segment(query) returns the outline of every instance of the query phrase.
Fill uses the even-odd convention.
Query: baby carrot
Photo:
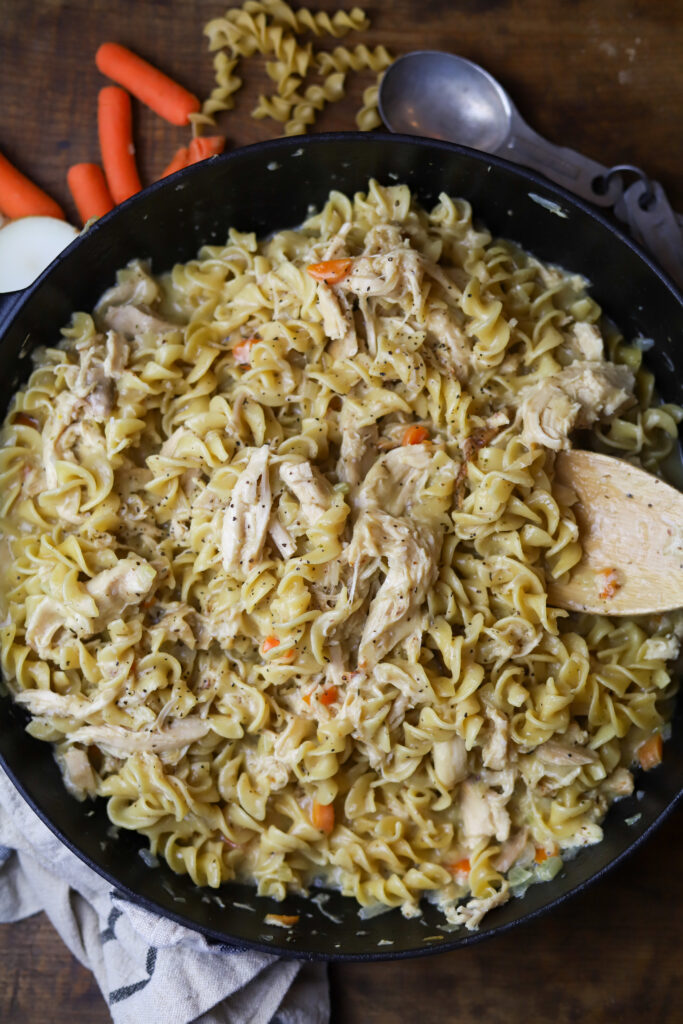
[[[135,162],[132,134],[132,113],[130,97],[127,92],[116,86],[107,86],[100,90],[98,101],[98,127],[103,166],[110,193],[115,203],[121,202],[138,192],[142,187]]]
[[[100,72],[126,88],[129,92],[143,103],[172,124],[186,125],[190,114],[198,112],[201,106],[198,98],[176,82],[128,49],[116,43],[106,42],[97,49],[95,60]]]
[[[162,172],[158,179],[166,177],[186,167],[190,164],[189,150],[188,147],[180,147],[176,152],[174,156],[170,162]]]
[[[428,429],[426,427],[417,425],[412,425],[405,430],[401,442],[403,446],[419,444],[427,440],[429,433]]]
[[[0,212],[9,218],[13,219],[30,216],[47,216],[65,220],[65,215],[57,203],[13,166],[4,156],[0,153]]]
[[[343,280],[350,274],[354,260],[348,258],[325,261],[307,266],[306,270],[309,275],[316,280],[325,282],[329,284],[336,284]]]
[[[188,148],[189,156],[189,164],[197,163],[214,155],[218,155],[224,151],[226,138],[222,136],[205,136],[192,138]]]
[[[329,835],[333,831],[335,820],[334,808],[333,804],[322,804],[315,800],[313,801],[311,818],[313,826]]]
[[[113,208],[114,203],[108,189],[103,171],[99,165],[91,163],[80,163],[71,166],[67,173],[67,182],[83,224],[93,217],[101,217]]]

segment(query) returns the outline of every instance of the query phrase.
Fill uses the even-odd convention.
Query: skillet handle
[[[15,292],[0,293],[0,336],[3,333],[19,300],[23,294],[23,291],[13,291]]]

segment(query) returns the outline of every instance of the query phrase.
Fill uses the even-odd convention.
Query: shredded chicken
[[[459,736],[455,735],[448,739],[435,742],[432,749],[432,755],[435,774],[440,783],[447,789],[453,789],[456,784],[467,778],[468,772],[467,751],[464,739]]]
[[[486,785],[484,781],[471,778],[462,782],[460,790],[460,807],[463,831],[466,837],[473,840],[494,836],[498,841],[506,841],[509,835],[511,822],[505,806],[512,792],[512,783],[501,794]]]
[[[323,476],[307,461],[298,463],[292,462],[283,462],[280,466],[280,474],[283,481],[288,488],[293,493],[300,503],[302,513],[309,524],[313,525],[328,511],[331,505],[331,488]]]
[[[554,376],[541,381],[530,390],[520,406],[520,415],[523,426],[522,433],[526,445],[539,444],[554,450],[570,448],[569,435],[574,429],[590,427],[599,419],[612,417],[635,401],[633,395],[634,379],[632,371],[626,365],[585,361],[577,361]]]
[[[126,608],[137,603],[145,597],[151,589],[157,574],[153,567],[143,559],[134,556],[119,560],[115,566],[99,573],[85,584],[85,590],[97,603],[98,615],[92,626],[94,632],[101,630],[107,622],[118,616]]]
[[[352,487],[356,487],[369,471],[376,456],[377,432],[376,423],[356,430],[351,426],[346,426],[342,423],[342,434],[337,471],[338,475],[342,481],[347,483]]]
[[[65,783],[70,792],[78,799],[83,799],[87,796],[96,796],[96,781],[93,769],[86,752],[78,747],[70,747],[59,759],[63,767]]]
[[[580,766],[599,762],[599,755],[594,751],[586,747],[580,747],[564,743],[559,740],[549,740],[535,749],[535,754],[543,764],[564,766],[565,765]]]
[[[348,563],[355,568],[368,559],[383,559],[387,566],[385,578],[377,594],[371,602],[361,638],[358,653],[358,663],[361,668],[372,667],[415,628],[411,616],[419,612],[429,590],[438,576],[442,535],[407,519],[397,518],[375,510],[362,513],[356,522],[352,539],[347,551]]]
[[[118,726],[98,725],[84,726],[74,731],[70,736],[72,742],[86,744],[96,744],[106,751],[115,755],[139,752],[160,753],[178,750],[202,738],[209,732],[210,726],[205,720],[197,718],[174,720],[167,728],[157,731],[147,729],[135,732]]]
[[[234,576],[246,576],[259,561],[270,523],[272,498],[268,472],[269,454],[268,446],[264,445],[254,451],[234,487],[229,504],[224,513],[222,533],[222,559],[224,571]]]

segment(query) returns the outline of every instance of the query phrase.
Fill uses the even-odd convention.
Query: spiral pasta
[[[300,227],[262,240],[239,232],[158,278],[139,261],[125,268],[91,314],[76,313],[58,345],[36,353],[34,371],[5,418],[0,447],[1,542],[11,553],[0,578],[2,668],[15,700],[31,713],[30,733],[53,744],[66,784],[76,796],[104,797],[113,824],[146,835],[152,851],[202,887],[245,878],[278,900],[317,881],[337,887],[369,912],[393,906],[414,917],[424,896],[436,902],[452,925],[475,929],[489,910],[559,869],[562,856],[601,839],[601,821],[611,801],[632,791],[634,754],[642,743],[665,730],[664,708],[674,689],[669,669],[683,631],[680,615],[638,620],[569,615],[549,603],[547,583],[565,577],[582,557],[570,494],[553,486],[554,451],[570,445],[573,427],[592,429],[594,442],[657,470],[675,440],[680,409],[653,403],[652,380],[640,367],[641,353],[604,322],[582,279],[543,264],[476,226],[468,203],[442,195],[430,213],[418,207],[406,186],[372,183],[352,198],[337,192]],[[591,380],[593,401],[575,395],[576,381]]]
[[[360,43],[352,49],[339,45],[331,51],[321,50],[314,52],[313,43],[301,44],[297,37],[307,33],[317,37],[327,35],[337,38],[369,27],[369,20],[361,9],[335,11],[331,16],[326,11],[312,12],[306,8],[294,9],[283,0],[246,0],[241,7],[230,8],[224,15],[207,23],[204,30],[214,57],[215,85],[199,113],[193,116],[194,124],[198,126],[213,122],[214,115],[221,110],[232,109],[234,94],[242,84],[235,72],[239,59],[259,54],[276,58],[266,63],[266,72],[275,84],[275,93],[261,96],[251,114],[257,120],[269,118],[284,125],[284,135],[304,134],[325,104],[342,100],[347,72],[373,71],[377,77],[376,84],[367,88],[356,121],[360,130],[370,130],[380,124],[377,102],[378,86],[381,75],[393,59],[384,46],[370,48]],[[300,88],[313,68],[322,79],[322,83],[310,83],[300,92]]]

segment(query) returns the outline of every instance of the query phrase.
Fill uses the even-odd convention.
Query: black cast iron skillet
[[[541,258],[588,277],[593,295],[628,337],[644,336],[656,342],[647,357],[664,399],[683,403],[683,297],[641,250],[602,215],[536,175],[483,154],[449,144],[406,137],[348,134],[282,140],[250,146],[191,168],[149,188],[102,219],[72,245],[23,295],[6,300],[1,335],[0,412],[3,416],[13,393],[30,372],[30,353],[37,345],[54,344],[73,311],[91,309],[118,269],[135,257],[150,258],[156,272],[193,257],[203,243],[223,243],[229,226],[263,235],[301,223],[312,205],[320,207],[331,190],[364,191],[371,176],[386,184],[406,182],[424,205],[434,203],[441,191],[470,200],[478,217],[496,234],[514,240]],[[404,920],[397,910],[364,922],[355,903],[333,892],[315,900],[292,896],[283,904],[256,897],[249,887],[227,884],[217,892],[197,889],[188,878],[174,875],[164,864],[149,868],[140,856],[141,837],[123,832],[112,838],[104,802],[80,804],[66,793],[49,747],[24,733],[27,715],[5,696],[0,699],[0,759],[13,782],[41,817],[69,848],[107,879],[121,895],[225,943],[306,958],[383,959],[445,951],[503,931],[546,910],[598,878],[646,838],[683,795],[683,718],[679,712],[662,766],[637,779],[636,794],[614,806],[605,822],[605,841],[578,854],[552,882],[531,887],[523,900],[513,900],[488,915],[477,933],[447,932],[442,917],[428,905],[421,919]],[[299,924],[289,931],[264,924],[267,912],[300,914]]]

